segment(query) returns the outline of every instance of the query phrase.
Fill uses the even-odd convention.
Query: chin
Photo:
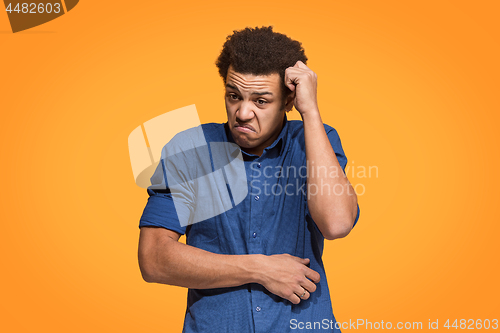
[[[236,144],[241,147],[243,148],[250,149],[255,147],[256,145],[251,143],[249,139],[244,135],[240,134],[242,133],[236,132],[238,133],[233,133],[233,138]]]
[[[253,148],[253,145],[248,142],[248,140],[242,140],[239,138],[235,138],[235,141],[237,145],[243,148],[248,148],[246,149]]]

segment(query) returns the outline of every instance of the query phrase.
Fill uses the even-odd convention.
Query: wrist
[[[245,267],[247,271],[247,283],[257,283],[262,284],[263,278],[261,272],[261,262],[264,256],[265,255],[259,254],[249,254],[251,255],[247,255],[247,259],[245,265]]]
[[[319,109],[315,108],[308,111],[303,111],[305,112],[300,113],[301,117],[304,122],[319,121],[317,120],[321,121],[320,112],[319,114]]]

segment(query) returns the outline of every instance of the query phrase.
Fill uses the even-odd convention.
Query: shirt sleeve
[[[327,136],[336,155],[338,161],[345,175],[345,169],[348,161],[346,156],[342,147],[340,138],[337,132],[334,128],[330,126],[325,124],[325,129]],[[357,215],[355,219],[353,227],[356,225],[360,215],[359,203],[357,206]]]
[[[164,153],[151,179],[151,185],[146,189],[149,196],[147,203],[140,219],[139,228],[144,226],[161,227],[175,231],[181,234],[185,234],[188,226],[181,224],[179,216],[188,216],[191,214],[193,198],[188,186],[183,186],[184,191],[179,191],[179,185],[176,186],[176,193],[173,195],[169,187],[167,179],[167,169],[166,165],[170,161],[166,161]],[[168,167],[172,174],[172,162]],[[174,204],[174,195],[176,201]]]

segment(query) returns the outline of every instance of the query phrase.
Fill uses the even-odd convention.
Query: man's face
[[[255,154],[260,156],[265,148],[273,143],[278,136],[282,128],[285,109],[291,108],[290,102],[283,107],[281,96],[281,85],[279,73],[274,73],[270,75],[264,75],[242,74],[234,71],[231,65],[227,73],[226,83],[225,102],[228,120],[228,125],[235,142],[246,152]]]

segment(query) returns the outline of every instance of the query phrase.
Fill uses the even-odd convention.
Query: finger
[[[310,280],[306,278],[304,278],[304,281],[299,284],[310,293],[311,293],[315,292],[317,288],[315,283],[314,283]]]
[[[305,276],[313,282],[315,283],[319,283],[320,279],[320,274],[317,272],[309,268],[306,272]]]
[[[306,66],[303,62],[299,60],[300,61],[297,61],[294,67],[302,68],[303,69],[308,69],[310,68]]]
[[[295,86],[298,84],[300,76],[306,72],[302,69],[300,69],[296,67],[288,67],[285,71],[285,76],[284,80],[286,85],[293,91],[295,90]]]
[[[295,87],[294,80],[296,79],[292,78],[289,74],[286,74],[285,77],[285,84],[291,91],[295,91]]]
[[[300,297],[300,294],[299,296],[301,300],[306,300],[310,298],[310,294],[309,291],[306,290],[304,296]]]
[[[301,300],[295,293],[293,295],[288,298],[288,300],[294,304],[299,304]]]
[[[309,298],[310,297],[310,293],[304,288],[303,287],[299,287],[300,291],[296,291],[295,293],[299,298],[301,300],[305,300]]]
[[[311,70],[297,67],[288,67],[285,71],[285,75],[288,76],[292,76],[290,77],[296,78],[306,73],[311,72]]]
[[[305,265],[308,265],[306,264],[310,263],[310,259],[308,258],[303,258],[295,256],[292,256],[292,258],[301,263]]]
[[[302,258],[302,263],[308,267],[310,266],[310,259],[308,258],[304,258],[303,260]]]
[[[309,269],[310,265],[310,259],[309,258],[305,258],[303,259],[307,261],[304,263]]]

